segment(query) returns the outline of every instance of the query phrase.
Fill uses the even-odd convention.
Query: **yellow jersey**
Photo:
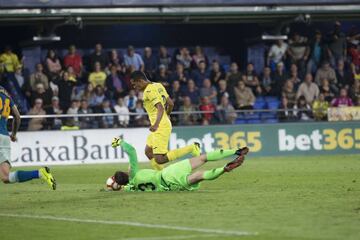
[[[107,77],[105,73],[105,72],[100,71],[102,72],[94,72],[90,73],[89,78],[89,82],[94,86],[92,87],[97,87],[95,86],[99,85],[103,87],[105,86],[106,79]]]
[[[157,108],[154,106],[158,103],[160,103],[164,108],[164,113],[161,120],[159,125],[159,129],[164,128],[171,128],[172,126],[169,117],[166,112],[166,106],[165,106],[167,99],[169,96],[166,90],[162,84],[158,83],[151,83],[147,85],[148,86],[144,89],[143,100],[143,104],[145,109],[148,114],[151,125],[152,125],[156,122],[157,114]]]
[[[3,72],[6,70],[8,72],[15,72],[16,68],[21,65],[20,64],[19,60],[16,54],[12,53],[8,54],[9,53],[4,53],[0,55],[0,62],[1,68],[0,66],[0,71]]]

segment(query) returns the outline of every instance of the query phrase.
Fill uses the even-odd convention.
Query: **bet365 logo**
[[[340,149],[347,150],[356,149],[360,149],[360,129],[345,128],[337,131],[333,129],[314,130],[311,134],[304,134],[294,135],[287,133],[285,129],[279,129],[278,133],[279,145],[279,151],[289,151],[298,150],[302,151],[317,150],[333,150]]]

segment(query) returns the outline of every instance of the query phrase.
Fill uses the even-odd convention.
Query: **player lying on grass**
[[[144,73],[140,71],[136,71],[131,74],[131,84],[134,89],[143,92],[143,105],[149,117],[151,125],[150,130],[151,132],[147,139],[145,150],[145,154],[151,162],[152,167],[156,170],[160,170],[164,167],[162,164],[178,159],[190,153],[194,156],[199,156],[201,152],[199,144],[195,143],[194,144],[170,151],[168,151],[168,144],[172,129],[172,125],[169,117],[174,105],[166,90],[162,84],[149,81]]]
[[[0,178],[2,182],[6,183],[25,182],[34,179],[40,178],[47,182],[55,191],[56,187],[56,183],[55,180],[51,174],[49,168],[45,167],[38,170],[28,171],[16,171],[10,172],[11,166],[10,161],[10,140],[14,142],[18,139],[16,135],[21,122],[20,118],[20,114],[16,106],[11,98],[8,94],[5,89],[0,86],[0,152]],[[13,117],[12,130],[10,137],[7,129],[7,121],[10,114],[10,112]]]
[[[245,156],[249,151],[247,147],[236,149],[223,149],[217,150],[195,157],[178,162],[167,167],[160,171],[156,171],[151,169],[138,169],[137,153],[134,147],[123,140],[119,138],[114,138],[112,142],[112,146],[115,147],[121,146],[128,155],[130,164],[129,172],[117,171],[114,175],[115,182],[121,186],[121,190],[128,191],[176,191],[195,190],[199,188],[199,183],[204,180],[215,180],[224,173],[232,170],[238,167],[243,163]],[[236,155],[236,158],[222,167],[204,171],[202,170],[191,172],[209,161],[216,161]]]

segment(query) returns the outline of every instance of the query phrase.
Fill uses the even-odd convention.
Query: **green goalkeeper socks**
[[[224,173],[224,169],[222,166],[221,168],[217,168],[205,171],[203,174],[203,179],[206,180],[213,180],[217,178]]]
[[[207,153],[206,156],[208,161],[213,161],[220,160],[233,155],[235,154],[236,150],[232,149],[220,149]]]

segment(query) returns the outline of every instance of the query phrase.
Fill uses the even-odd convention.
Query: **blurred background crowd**
[[[84,55],[80,53],[81,46],[71,45],[63,55],[56,49],[50,48],[42,61],[36,63],[35,70],[31,72],[25,71],[24,60],[12,51],[11,46],[5,46],[0,58],[1,85],[8,89],[23,114],[34,115],[63,114],[84,114],[84,117],[54,118],[43,117],[31,119],[27,123],[27,130],[58,129],[65,126],[79,128],[103,128],[141,126],[147,126],[149,123],[142,105],[142,94],[131,89],[130,76],[134,70],[145,71],[151,81],[163,83],[175,104],[175,111],[180,111],[184,113],[171,115],[174,125],[185,125],[233,123],[247,123],[289,121],[303,121],[326,120],[328,107],[360,106],[360,34],[354,30],[343,33],[340,22],[336,22],[330,32],[315,31],[306,35],[295,32],[291,33],[288,40],[279,40],[269,43],[264,59],[265,67],[259,71],[255,62],[249,62],[242,70],[237,62],[225,63],[217,59],[209,59],[205,50],[201,46],[177,47],[171,52],[166,46],[138,48],[129,45],[126,50],[108,49],[98,42],[90,54]],[[90,113],[118,113],[119,115],[96,117],[85,116]],[[266,110],[262,113],[258,112],[262,109]]]

